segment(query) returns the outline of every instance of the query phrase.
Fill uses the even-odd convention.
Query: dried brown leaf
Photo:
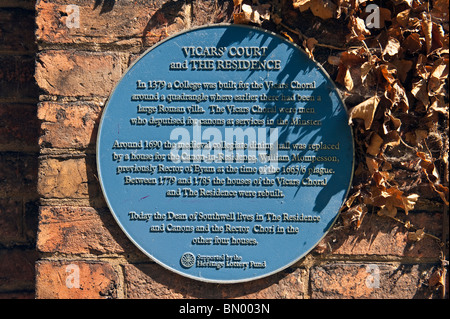
[[[432,46],[430,51],[434,51],[439,50],[443,47],[446,35],[442,25],[433,22],[432,29]]]
[[[443,269],[442,268],[438,268],[440,269],[435,270],[432,274],[428,280],[428,283],[430,287],[434,288],[438,288],[444,286],[445,277],[444,275],[445,273]]]
[[[352,50],[343,52],[340,57],[341,62],[344,66],[349,67],[358,66],[360,65],[368,59],[364,56],[364,49],[355,49],[357,50]]]
[[[242,4],[241,9],[242,11],[233,15],[234,19],[234,23],[239,24],[246,24],[250,23],[261,24],[265,20],[270,20],[270,11],[269,13],[270,4],[266,4],[253,7],[246,4]]]
[[[340,214],[343,222],[343,225],[347,227],[350,226],[357,228],[361,225],[362,220],[364,216],[367,212],[367,207],[364,205],[357,205],[355,206],[350,208],[346,211]]]
[[[411,92],[414,97],[421,102],[426,107],[424,108],[428,108],[429,104],[429,98],[427,88],[427,82],[425,79],[421,79],[416,82],[412,84]]]
[[[415,53],[422,49],[422,44],[420,34],[416,33],[412,33],[403,41],[402,45],[405,49],[411,53]]]
[[[348,91],[352,91],[352,90],[354,86],[353,80],[351,74],[350,68],[347,68],[345,73],[344,80],[344,84],[346,88]]]
[[[376,133],[374,133],[371,138],[370,144],[367,149],[367,153],[373,156],[376,156],[381,150],[381,146],[383,143],[383,139]]]
[[[396,19],[397,23],[402,27],[404,28],[408,26],[409,18],[411,9],[407,9],[397,14]]]
[[[380,69],[381,73],[386,81],[390,84],[392,84],[396,81],[396,77],[397,72],[396,68],[392,67],[394,66],[390,64],[382,64],[381,66],[380,64]]]
[[[352,120],[355,119],[362,119],[364,122],[366,131],[367,130],[369,130],[372,124],[375,113],[375,112],[380,101],[380,99],[378,96],[374,96],[356,106],[351,110],[349,120],[351,125]]]
[[[415,135],[416,139],[415,144],[419,144],[426,139],[428,135],[428,131],[426,130],[417,129],[416,131],[415,129]]]
[[[349,36],[348,40],[351,40],[355,38],[359,40],[364,40],[367,36],[371,34],[371,33],[366,27],[365,21],[362,19],[351,15],[348,26],[350,30],[351,35]]]
[[[407,75],[410,70],[411,70],[413,63],[412,61],[404,59],[398,59],[392,62],[395,66],[397,70],[397,75],[400,81],[403,83],[406,81]]]
[[[433,96],[431,99],[432,101],[428,111],[440,113],[446,117],[444,118],[448,118],[449,116],[449,110],[448,105],[445,101],[445,99],[443,95],[439,95],[437,96]]]
[[[352,205],[355,199],[359,197],[361,194],[360,190],[358,190],[350,196],[348,198],[344,204],[341,209],[341,211],[345,208],[350,208]]]
[[[289,41],[294,42],[294,41],[290,35],[286,32],[283,32],[282,30],[281,34],[285,36]]]
[[[413,5],[413,0],[393,0],[393,2],[395,5],[406,4],[410,7],[414,6]]]
[[[369,61],[364,63],[361,66],[361,80],[363,84],[366,81],[367,77],[372,70],[374,69],[375,65]]]
[[[282,18],[277,14],[272,14],[272,20],[275,24],[279,25],[282,21]]]
[[[449,188],[444,186],[439,183],[439,176],[438,172],[430,155],[423,152],[417,152],[416,154],[420,159],[419,163],[428,180],[430,185],[434,191],[438,194],[446,205],[449,205],[449,199],[448,201],[449,193]]]
[[[380,216],[382,216],[395,217],[397,213],[397,208],[393,206],[383,206],[378,212],[377,214]]]
[[[408,240],[411,241],[420,241],[425,235],[424,229],[418,229],[417,231],[413,232],[408,232],[407,237]]]
[[[417,152],[416,155],[421,159],[419,163],[422,168],[426,174],[429,180],[433,183],[437,182],[439,180],[439,176],[437,170],[431,157],[431,156],[423,152]]]
[[[391,86],[390,84],[386,86],[385,91],[385,95],[386,99],[390,101],[392,103],[391,108],[395,107],[399,108],[402,112],[407,112],[409,108],[409,104],[408,97],[407,97],[405,89],[400,85],[399,81],[394,81]]]
[[[399,132],[396,130],[391,130],[393,131],[389,131],[385,136],[384,141],[384,147],[389,146],[396,146],[400,144],[401,142],[401,140]]]
[[[448,59],[441,58],[436,61],[431,71],[428,83],[428,89],[429,95],[433,95],[441,93],[445,95],[444,89],[445,81],[448,76],[449,72]]]
[[[366,157],[366,162],[368,169],[371,174],[374,174],[377,170],[378,172],[379,166],[378,161],[373,158],[369,157]]]
[[[313,52],[315,48],[315,45],[319,42],[314,38],[308,38],[308,39],[304,41],[304,44],[305,50],[311,58],[314,58]]]
[[[426,47],[427,51],[427,54],[430,53],[432,46],[432,36],[433,22],[432,24],[431,18],[429,14],[424,13],[423,12],[421,25],[423,34],[424,34]]]
[[[300,12],[303,12],[309,9],[310,7],[310,2],[313,0],[294,0],[293,3],[293,7],[300,10]]]
[[[299,9],[300,12],[303,12],[309,9],[316,16],[324,20],[329,19],[333,17],[336,11],[337,7],[332,1],[328,0],[294,0],[293,5],[294,8]]]
[[[327,60],[329,64],[337,66],[341,63],[340,61],[340,57],[336,56],[329,55]]]
[[[410,210],[413,210],[418,199],[419,199],[419,195],[417,194],[412,194],[406,197],[403,197],[403,208],[405,212],[405,214],[408,214]]]
[[[385,55],[394,56],[398,54],[401,46],[399,41],[397,38],[391,37],[388,40],[386,45],[383,51],[383,55]]]
[[[371,191],[372,196],[366,199],[365,203],[371,205],[382,208],[381,213],[386,214],[389,216],[393,217],[392,214],[397,211],[393,209],[396,208],[405,209],[404,201],[403,192],[395,187],[391,187],[387,188],[380,184],[381,185],[372,186]]]
[[[444,186],[440,184],[435,184],[431,183],[432,188],[440,197],[445,204],[446,205],[448,206],[449,204],[449,188]]]
[[[329,0],[315,0],[311,1],[310,9],[313,14],[318,17],[324,20],[325,20],[329,19],[333,17],[337,7],[334,3]]]
[[[400,127],[402,123],[400,119],[392,115],[390,110],[387,110],[386,114],[388,117],[392,126],[392,129],[395,130],[399,130]]]
[[[248,24],[249,22],[244,12],[240,12],[238,13],[234,13],[233,16],[233,20],[235,24]]]

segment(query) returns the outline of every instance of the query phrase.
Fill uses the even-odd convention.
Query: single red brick
[[[41,299],[109,299],[118,297],[119,277],[117,272],[111,264],[105,262],[83,261],[38,261],[36,264],[36,298]]]
[[[38,163],[37,154],[17,152],[0,152],[0,198],[37,198],[36,187],[37,179]]]
[[[42,102],[38,104],[38,118],[42,121],[41,128],[42,134],[39,139],[39,145],[42,147],[65,148],[86,148],[95,146],[97,129],[100,116],[102,103],[86,102],[67,103],[49,102]]]
[[[2,38],[0,42],[0,51],[5,52],[12,53],[16,55],[34,52],[36,49],[34,33],[35,25],[35,15],[33,11],[20,8],[7,8],[3,9],[0,9],[0,34]]]
[[[40,162],[39,170],[38,191],[41,196],[45,198],[87,198],[89,195],[87,170],[85,158],[71,158],[67,159],[53,158],[43,158]]]
[[[28,290],[33,290],[35,286],[35,269],[34,264],[38,257],[36,250],[22,250],[18,248],[13,249],[0,250],[0,292],[8,292]]]
[[[8,104],[4,103],[0,103],[0,150],[15,151],[38,151],[38,147],[37,143],[39,134],[39,125],[36,116],[36,105],[30,104],[22,104],[14,103]]]
[[[0,66],[1,64],[0,73],[0,98],[19,100],[22,101],[37,100],[38,92],[38,88],[34,81],[35,65],[35,57],[31,55],[14,56],[12,55],[0,55]]]
[[[128,63],[128,54],[124,53],[96,52],[87,52],[63,50],[42,52],[37,56],[36,75],[36,80],[41,89],[50,95],[65,96],[98,96],[105,97],[110,94],[114,86],[119,80]]]
[[[18,199],[6,198],[8,199],[0,199],[0,227],[1,231],[0,236],[0,243],[6,246],[10,245],[10,243],[24,242],[23,227],[23,209],[22,200]]]
[[[57,157],[41,156],[39,166],[37,192],[45,202],[45,205],[59,205],[59,203],[65,205],[103,207],[107,206],[102,193],[97,176],[96,169],[96,161],[95,154],[77,154],[71,157],[65,156]],[[52,201],[49,204],[48,200]]]
[[[124,248],[129,252],[138,250],[132,246],[118,226],[112,216],[109,212],[100,212],[90,207],[56,206],[40,206],[40,219],[37,245],[37,249],[42,252],[77,254],[95,253],[93,254],[124,253]]]

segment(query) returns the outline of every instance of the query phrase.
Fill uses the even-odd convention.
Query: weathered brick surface
[[[41,156],[39,164],[38,188],[37,190],[42,199],[60,200],[64,203],[73,200],[81,200],[84,206],[90,205],[93,207],[105,207],[106,204],[103,198],[96,172],[96,162],[95,155],[79,155],[72,157],[63,156],[55,157]]]
[[[36,117],[36,105],[30,104],[6,103],[0,103],[0,150],[29,151],[37,151],[38,149],[37,143],[39,131],[38,121]]]
[[[375,214],[368,214],[365,217],[359,229],[355,230],[338,228],[327,235],[321,243],[321,247],[327,247],[324,252],[323,256],[334,255],[385,256],[424,258],[434,258],[437,260],[440,256],[441,248],[438,242],[431,237],[426,236],[422,240],[415,242],[408,240],[408,232],[413,231],[405,228],[401,223],[385,217],[381,217]],[[405,221],[409,221],[413,225],[426,225],[426,232],[439,238],[442,236],[442,214],[438,213],[411,212],[408,216],[397,216]]]
[[[39,258],[34,248],[36,237],[38,214],[38,201],[39,197],[36,191],[38,162],[37,155],[39,149],[37,144],[39,129],[35,103],[38,99],[39,90],[34,80],[36,46],[34,34],[35,25],[34,20],[34,10],[35,0],[1,0],[0,5],[0,187],[0,299],[15,299],[34,298],[34,263]]]
[[[37,57],[36,74],[36,80],[40,88],[47,94],[59,96],[84,96],[88,97],[99,96],[105,97],[109,95],[121,76],[128,63],[128,54],[119,53],[97,52],[87,52],[64,50],[41,52]]]
[[[41,126],[42,134],[39,139],[39,147],[68,148],[84,149],[87,148],[95,148],[97,128],[103,103],[87,102],[64,103],[52,102],[41,102],[38,106],[38,117],[42,122]]]
[[[18,197],[20,198],[25,197],[36,198],[37,171],[38,163],[36,155],[31,153],[11,152],[0,152],[0,198]]]
[[[0,246],[13,247],[19,245],[27,245],[35,242],[36,238],[37,220],[38,213],[36,199],[12,198],[0,198]]]
[[[428,287],[428,279],[436,266],[435,264],[395,265],[384,263],[360,264],[362,263],[335,263],[327,265],[312,267],[310,276],[311,288],[311,298],[316,299],[330,298],[335,299],[388,299],[439,298],[437,291]]]
[[[38,257],[37,252],[33,250],[12,249],[10,250],[0,250],[0,293],[19,291],[33,291],[35,286],[34,273],[34,264]]]
[[[51,206],[42,206],[40,209],[40,214],[39,235],[37,245],[37,249],[42,252],[55,253],[80,254],[107,254],[130,253],[138,250],[125,237],[110,213],[107,211],[101,212],[89,207]]]
[[[103,299],[116,298],[118,295],[119,275],[110,263],[90,261],[38,261],[36,264],[36,298],[43,299]]]
[[[43,198],[85,198],[89,196],[88,187],[88,181],[85,158],[71,158],[67,159],[51,158],[40,161],[38,191]]]
[[[36,0],[2,0],[2,2],[0,2],[0,7],[5,8],[21,8],[29,10],[34,10],[35,4],[36,4]]]
[[[1,38],[0,43],[0,52],[11,53],[17,55],[17,54],[33,52],[35,49],[35,40],[33,32],[24,32],[24,30],[34,30],[35,26],[34,18],[35,16],[33,11],[20,8],[7,9],[0,9],[0,34]]]
[[[37,26],[36,35],[38,41],[47,43],[100,44],[108,44],[141,47],[145,41],[146,45],[153,44],[152,38],[156,36],[163,37],[168,33],[173,33],[187,26],[185,20],[179,9],[186,6],[185,1],[147,1],[143,0],[133,1],[109,1],[93,3],[89,0],[82,0],[75,3],[70,0],[51,0],[47,1],[38,1],[36,8],[37,12],[36,22]],[[75,14],[69,5],[78,5],[79,15],[79,28],[73,25]]]
[[[6,99],[35,100],[38,93],[38,89],[34,81],[35,57],[31,55],[0,55],[0,99]]]
[[[307,277],[304,270],[298,269],[291,272],[288,271],[282,272],[270,277],[250,282],[230,285],[220,285],[202,282],[190,279],[184,277],[173,273],[156,264],[126,264],[124,268],[125,285],[127,293],[127,298],[134,299],[158,298],[163,299],[190,298],[253,298],[257,299],[286,298],[294,299],[303,298],[307,292]]]
[[[148,47],[157,44],[158,42],[171,35],[189,28],[191,25],[192,6],[185,1],[168,1],[162,4],[161,4],[148,21],[143,31],[143,46]]]
[[[12,292],[0,293],[0,299],[9,299],[7,300],[16,299],[35,299],[34,287],[33,290],[16,292]]]

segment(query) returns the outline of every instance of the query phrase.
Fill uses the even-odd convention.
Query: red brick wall
[[[21,43],[30,43],[28,48],[6,40],[0,43],[0,61],[7,67],[0,70],[0,121],[7,121],[0,128],[0,227],[0,293],[32,291],[34,283],[32,266],[36,258],[33,252],[34,243],[39,256],[35,264],[36,298],[408,298],[440,298],[440,293],[428,281],[439,267],[442,250],[440,241],[428,236],[417,242],[408,241],[408,230],[400,223],[369,213],[358,230],[351,230],[338,223],[315,250],[295,265],[270,277],[248,283],[225,285],[202,283],[176,275],[152,262],[129,241],[115,222],[103,199],[96,173],[95,158],[96,132],[101,111],[109,94],[131,62],[144,50],[169,35],[193,26],[232,20],[233,1],[150,1],[38,0],[36,4],[36,25],[37,57],[30,36],[13,27],[8,31],[25,38]],[[443,205],[434,198],[424,198],[405,219],[424,228],[439,239],[443,233]],[[22,8],[0,8],[0,16],[12,20],[17,12],[24,13],[32,29],[34,11]],[[68,28],[69,4],[77,4],[80,14],[80,28]],[[36,220],[36,199],[39,199],[39,221],[37,226],[32,222]],[[36,57],[35,78],[39,94],[31,79]],[[29,6],[34,2],[22,0],[23,6]],[[39,136],[35,133],[38,122],[40,126]],[[3,35],[5,26],[0,24]],[[329,38],[329,32],[322,35]]]

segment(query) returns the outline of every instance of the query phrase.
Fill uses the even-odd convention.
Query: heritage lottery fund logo
[[[223,254],[219,255],[202,255],[198,254],[196,257],[192,252],[187,252],[182,255],[180,259],[180,263],[184,268],[188,269],[194,266],[198,268],[212,268],[218,270],[225,268],[238,268],[244,270],[251,268],[266,268],[266,261],[244,261],[242,257],[236,254],[232,255]]]

